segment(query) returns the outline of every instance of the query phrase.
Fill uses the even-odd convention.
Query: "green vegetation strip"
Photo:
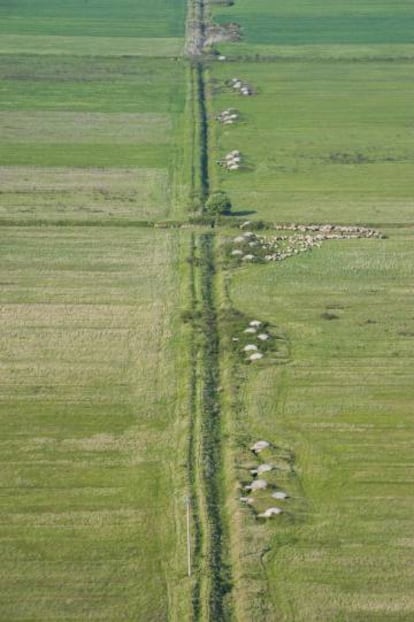
[[[128,56],[133,57],[178,57],[182,54],[183,39],[170,37],[160,38],[89,37],[55,36],[23,35],[10,34],[0,34],[0,55],[16,54],[65,56],[116,57]]]
[[[201,312],[200,325],[202,337],[202,377],[201,452],[203,483],[208,520],[206,531],[208,542],[206,547],[209,585],[208,601],[209,605],[209,613],[208,620],[217,622],[229,619],[229,606],[226,598],[231,588],[230,568],[226,562],[225,551],[226,553],[225,532],[223,521],[223,509],[224,505],[222,484],[222,427],[220,419],[220,404],[218,393],[220,382],[219,351],[219,340],[215,299],[215,238],[213,234],[201,234],[199,241]]]

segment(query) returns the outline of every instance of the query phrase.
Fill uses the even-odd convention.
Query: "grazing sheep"
[[[259,440],[261,441],[257,441],[254,445],[250,447],[250,450],[254,452],[254,453],[258,453],[267,448],[270,447],[270,443],[269,442],[264,440]]]
[[[246,496],[242,496],[241,498],[240,496],[240,501],[242,502],[250,505],[254,503],[254,499],[251,497]]]
[[[333,225],[299,225],[294,223],[289,225],[281,225],[275,226],[275,230],[285,230],[293,233],[289,235],[265,236],[260,236],[255,234],[250,231],[243,234],[248,241],[250,246],[258,248],[259,252],[255,258],[259,261],[281,261],[298,255],[302,253],[308,252],[315,248],[319,248],[324,241],[334,240],[368,238],[383,238],[382,234],[372,229],[365,227],[360,227]],[[249,220],[240,227],[243,228],[249,225]]]
[[[257,475],[261,474],[265,472],[271,471],[273,468],[271,465],[267,464],[262,464],[257,467],[257,468],[249,470],[252,475]]]
[[[281,500],[286,499],[288,498],[288,494],[285,492],[281,491],[277,491],[272,494],[272,498],[278,499]]]
[[[263,358],[263,354],[258,352],[257,352],[253,354],[249,357],[249,360],[253,362],[259,360]]]
[[[256,345],[252,344],[248,344],[243,348],[244,352],[258,351],[258,347]]]
[[[260,475],[262,473],[271,471],[273,469],[272,465],[264,463],[264,464],[259,465],[257,469],[257,471]]]
[[[251,484],[244,486],[245,490],[255,491],[258,490],[263,490],[267,488],[268,484],[266,480],[260,479],[255,479]]]
[[[263,518],[270,518],[276,515],[278,515],[282,513],[284,511],[280,508],[276,507],[271,507],[266,510],[262,513],[258,515],[258,517]]]

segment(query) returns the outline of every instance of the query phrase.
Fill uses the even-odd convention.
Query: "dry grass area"
[[[98,228],[6,228],[3,232],[0,278],[2,285],[0,316],[1,380],[0,389],[2,517],[1,522],[0,618],[4,620],[168,620],[170,607],[187,620],[181,582],[185,572],[185,560],[176,555],[181,529],[173,491],[182,485],[179,415],[181,407],[180,378],[185,377],[185,345],[180,334],[179,312],[181,270],[178,266],[181,233],[149,230]]]
[[[12,219],[18,222],[24,220],[48,220],[55,221],[60,219],[82,221],[99,218],[99,220],[113,218],[125,220],[150,220],[167,216],[170,205],[168,190],[169,186],[168,172],[166,170],[141,168],[135,169],[64,168],[14,167],[0,167],[0,176],[2,180],[0,215],[0,219]]]
[[[0,130],[3,142],[16,143],[41,143],[52,144],[56,143],[75,144],[93,143],[97,145],[110,143],[114,145],[134,143],[165,143],[169,142],[172,125],[170,115],[157,113],[120,113],[49,111],[1,111],[0,116]]]

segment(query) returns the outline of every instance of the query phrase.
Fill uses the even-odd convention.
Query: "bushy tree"
[[[209,214],[213,216],[228,215],[231,211],[232,206],[230,200],[228,196],[225,192],[221,191],[211,193],[206,203],[206,209]]]

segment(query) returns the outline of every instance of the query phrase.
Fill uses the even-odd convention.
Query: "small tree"
[[[221,191],[216,191],[211,194],[208,198],[206,202],[206,209],[209,214],[213,216],[217,217],[221,215],[226,215],[230,214],[232,206],[229,198],[225,192]]]

